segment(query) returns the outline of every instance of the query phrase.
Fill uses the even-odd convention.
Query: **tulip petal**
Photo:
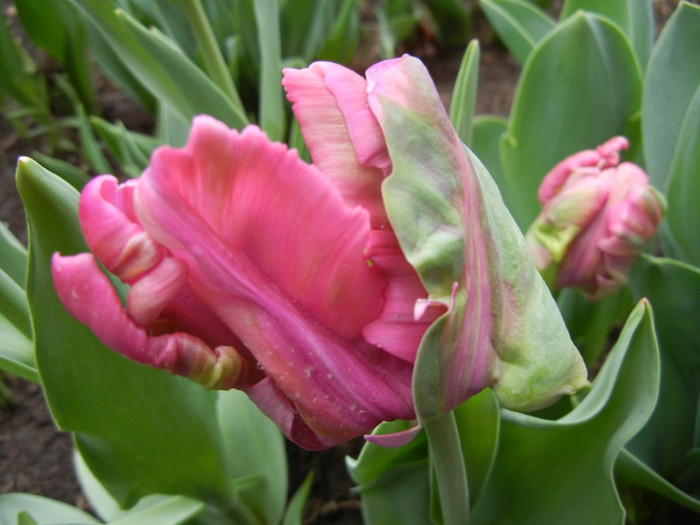
[[[156,151],[149,168],[140,181],[137,196],[140,217],[150,235],[189,262],[189,268],[197,268],[199,255],[193,256],[191,250],[184,250],[180,232],[203,239],[212,239],[210,250],[224,254],[235,253],[242,271],[248,266],[259,274],[244,277],[273,282],[331,329],[346,337],[357,337],[366,323],[377,316],[381,307],[384,284],[378,273],[368,266],[364,252],[370,231],[366,212],[346,206],[337,192],[315,168],[304,163],[283,145],[271,143],[260,130],[251,126],[240,133],[208,117],[197,117],[185,150],[162,148]]]
[[[416,314],[416,302],[425,298],[426,292],[415,269],[407,262],[394,233],[386,230],[377,230],[372,232],[367,252],[367,256],[382,274],[387,283],[385,299],[386,303],[379,317],[364,328],[363,335],[367,341],[406,361],[413,363],[423,335],[433,321],[445,312],[445,308],[442,304],[428,305],[417,319]]]
[[[60,300],[71,315],[90,328],[106,346],[137,362],[187,377],[210,388],[227,389],[235,387],[245,365],[234,348],[230,346],[220,346],[213,349],[197,338],[182,332],[150,336],[145,329],[133,322],[121,306],[120,300],[110,282],[99,269],[91,253],[65,257],[55,254],[52,259],[52,274],[56,290]]]
[[[283,83],[294,112],[299,122],[302,133],[314,163],[338,188],[349,205],[360,205],[369,211],[373,228],[387,228],[388,223],[381,198],[380,186],[383,179],[383,173],[389,168],[390,163],[381,131],[367,104],[365,79],[347,68],[327,62],[316,62],[304,70],[284,69]]]
[[[523,237],[504,205],[493,181],[480,163],[459,141],[426,69],[417,59],[406,56],[375,65],[367,71],[369,103],[382,128],[393,163],[393,171],[383,184],[384,199],[390,219],[407,259],[417,270],[432,300],[441,302],[449,309],[426,333],[418,353],[413,381],[415,401],[419,419],[434,417],[492,383],[502,403],[515,409],[532,409],[552,402],[563,393],[571,393],[585,384],[585,366],[570,339],[555,302],[531,261]]]
[[[185,149],[161,148],[154,153],[149,169],[141,176],[134,200],[140,221],[149,235],[188,267],[188,281],[197,297],[240,338],[268,379],[243,386],[287,433],[315,435],[299,444],[311,447],[328,446],[364,433],[383,420],[413,416],[410,388],[411,365],[363,341],[362,328],[377,317],[384,303],[385,284],[379,271],[369,264],[364,253],[371,232],[366,211],[348,207],[335,187],[317,169],[302,162],[294,151],[270,142],[260,130],[251,126],[238,133],[209,118],[198,116]],[[290,403],[279,406],[280,391]]]

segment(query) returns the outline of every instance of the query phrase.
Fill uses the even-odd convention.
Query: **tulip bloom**
[[[572,286],[580,288],[590,299],[595,300],[615,291],[625,284],[628,271],[645,244],[655,233],[663,217],[665,204],[662,196],[651,187],[647,176],[641,168],[629,162],[620,163],[619,152],[629,146],[625,137],[614,137],[595,149],[579,152],[560,162],[545,176],[537,194],[543,209],[527,233],[526,238],[536,265],[556,289]]]
[[[580,358],[566,335],[547,364],[539,342],[520,344],[530,331],[541,335],[541,322],[517,312],[528,309],[528,301],[511,297],[516,286],[500,280],[490,248],[495,244],[483,227],[481,189],[467,155],[456,137],[425,68],[415,59],[406,57],[377,65],[368,71],[368,80],[341,66],[319,62],[304,70],[285,70],[283,82],[313,159],[311,166],[283,144],[273,143],[255,125],[238,132],[207,116],[196,117],[185,148],[158,147],[141,178],[120,184],[111,176],[98,176],[83,189],[79,210],[82,229],[92,254],[53,257],[53,275],[57,293],[69,312],[92,329],[107,346],[136,361],[182,375],[211,388],[240,388],[295,442],[309,449],[322,449],[366,433],[382,421],[415,418],[414,369],[423,340],[432,341],[439,363],[437,411],[449,410],[488,385],[504,385],[502,398],[517,408],[535,406],[578,388],[586,380]],[[403,213],[427,215],[394,223],[383,192],[403,161],[392,153],[394,135],[381,107],[389,99],[405,104],[403,114],[432,118],[404,132],[415,141],[427,132],[445,153],[425,150],[425,184],[441,184],[455,192],[450,206],[430,208],[419,199]],[[402,247],[415,231],[437,227],[430,242],[413,244],[438,252],[409,263]],[[98,269],[97,260],[129,286],[124,306],[104,274]],[[419,97],[409,99],[397,80],[420,87]],[[564,324],[559,317],[547,338],[561,338]],[[442,273],[427,272],[438,259]],[[507,285],[507,297],[492,288]],[[441,163],[438,170],[430,166],[430,157]],[[531,264],[520,273],[537,273]]]

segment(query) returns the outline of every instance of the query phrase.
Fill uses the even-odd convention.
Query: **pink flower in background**
[[[527,233],[526,238],[535,263],[552,286],[558,289],[571,286],[578,287],[591,299],[598,299],[620,288],[626,281],[628,271],[645,244],[655,233],[663,217],[665,206],[664,200],[649,184],[648,177],[641,168],[629,162],[620,163],[619,152],[629,146],[625,137],[614,137],[594,150],[588,150],[577,153],[560,162],[545,176],[537,194],[543,209]]]

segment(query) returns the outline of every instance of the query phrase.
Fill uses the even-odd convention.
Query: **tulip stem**
[[[432,467],[436,477],[443,521],[444,525],[469,525],[469,491],[465,464],[455,418],[453,412],[449,412],[422,424],[427,436]]]

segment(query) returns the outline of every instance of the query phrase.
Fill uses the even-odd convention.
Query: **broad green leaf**
[[[45,523],[62,523],[99,524],[100,522],[88,513],[65,503],[44,497],[30,494],[18,493],[0,494],[0,523],[15,524],[18,514],[24,511],[35,521],[40,524]]]
[[[666,194],[668,205],[666,227],[662,229],[662,235],[670,235],[671,239],[666,241],[665,248],[680,260],[700,267],[700,244],[698,240],[698,229],[700,225],[700,81],[688,108],[680,130],[671,164]]]
[[[700,269],[671,259],[661,259],[644,256],[633,269],[630,278],[630,287],[636,297],[647,297],[654,308],[661,355],[661,384],[658,404],[651,418],[645,427],[628,446],[629,450],[643,462],[673,483],[689,465],[688,454],[692,448],[697,447],[696,422],[698,416],[700,389],[700,340],[697,335],[697,316],[700,309]],[[700,485],[696,478],[694,490],[700,489]]]
[[[598,16],[578,12],[559,25],[543,39],[527,59],[515,96],[507,133],[501,141],[501,158],[504,175],[519,198],[510,202],[512,214],[524,232],[541,210],[535,194],[543,177],[555,164],[577,151],[593,148],[615,135],[627,135],[634,147],[641,96],[641,78],[635,57],[625,37],[615,25]]]
[[[471,146],[476,96],[478,84],[478,77],[480,53],[480,48],[477,40],[472,40],[465,51],[457,77],[452,96],[449,114],[452,123],[461,141],[467,146]]]
[[[695,5],[682,1],[672,16],[665,25],[651,54],[644,81],[644,93],[642,101],[642,125],[644,152],[646,168],[653,185],[661,191],[665,190],[669,176],[673,158],[683,121],[688,111],[689,105],[700,85],[700,47],[697,42],[700,32],[700,6]]]
[[[650,305],[643,300],[631,314],[605,364],[596,378],[589,393],[577,407],[559,420],[551,421],[503,410],[500,433],[500,441],[493,469],[473,510],[471,524],[476,525],[495,523],[501,525],[516,524],[520,525],[550,523],[554,524],[581,525],[623,523],[624,513],[613,481],[613,467],[622,447],[644,425],[655,404],[658,385],[659,363]]]
[[[399,523],[403,525],[425,525],[430,522],[428,518],[430,505],[429,469],[427,458],[413,463],[403,463],[395,465],[380,474],[372,483],[357,488],[361,496],[363,521],[367,525],[391,525]]]
[[[222,443],[227,464],[229,479],[249,478],[256,481],[249,487],[239,492],[238,496],[252,511],[261,523],[278,523],[283,513],[287,497],[287,465],[283,437],[276,425],[269,419],[240,391],[233,390],[219,393],[217,413],[222,435]]]
[[[654,26],[652,0],[565,0],[559,19],[564,20],[579,10],[592,12],[606,17],[619,26],[629,41],[639,61],[640,67],[644,72],[652,49],[654,34]]]
[[[102,32],[122,62],[131,72],[162,103],[168,105],[183,118],[189,121],[197,114],[209,114],[235,128],[239,129],[245,126],[248,122],[242,108],[238,107],[193,63],[170,41],[156,30],[149,31],[124,12],[115,10],[113,4],[104,0],[70,0],[82,10]]]
[[[279,9],[277,0],[255,0],[255,19],[257,26],[258,44],[260,52],[261,67],[260,72],[260,107],[259,122],[261,127],[272,141],[282,141],[286,130],[286,116],[283,105],[283,89],[281,85],[282,74],[281,59],[281,49],[279,23]]]
[[[491,24],[499,36],[519,63],[523,64],[532,51],[537,45],[539,41],[555,27],[555,22],[549,15],[532,4],[524,0],[479,0],[479,4]]]
[[[227,474],[217,417],[217,395],[183,379],[134,363],[105,348],[88,329],[65,312],[54,292],[50,268],[50,257],[56,250],[66,255],[86,250],[77,219],[78,191],[28,158],[19,161],[17,183],[27,214],[30,232],[29,274],[27,292],[34,323],[37,359],[47,400],[58,428],[75,432],[76,443],[92,472],[122,505],[130,506],[146,494],[157,493],[181,494],[213,504],[231,504],[231,489]]]

